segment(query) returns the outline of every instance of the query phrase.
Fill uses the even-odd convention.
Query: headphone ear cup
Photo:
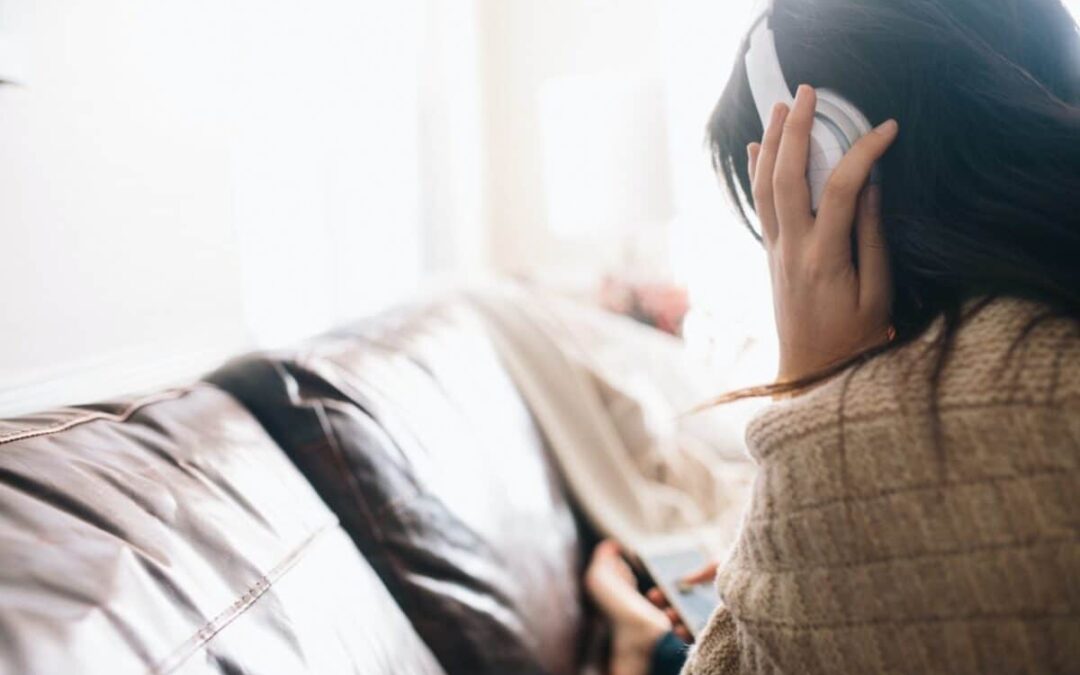
[[[871,130],[870,122],[857,108],[834,92],[823,89],[817,91],[817,105],[815,111],[815,120],[811,131],[810,148],[807,176],[811,194],[812,209],[817,212],[827,182],[833,171],[854,143]]]
[[[833,124],[821,116],[815,116],[810,136],[807,171],[807,179],[810,189],[812,210],[816,213],[821,202],[827,182],[832,173],[843,158],[850,146],[845,142],[843,137]]]
[[[849,148],[863,136],[871,131],[872,127],[867,117],[853,104],[834,91],[820,88],[817,92],[817,103],[815,114],[837,129],[842,137],[845,145]]]

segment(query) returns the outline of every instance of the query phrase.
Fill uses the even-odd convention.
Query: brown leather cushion
[[[67,409],[0,423],[0,673],[326,673],[337,672],[439,674],[442,670],[329,511],[259,424],[228,395],[206,384],[133,402]]]
[[[577,672],[584,626],[581,594],[582,544],[579,528],[534,422],[475,318],[458,306],[440,305],[398,313],[313,342],[295,354],[248,358],[221,371],[211,379],[234,393],[260,418],[335,511],[448,673],[461,675],[549,673],[561,675]]]

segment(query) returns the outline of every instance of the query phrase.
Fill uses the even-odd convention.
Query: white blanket
[[[720,391],[723,382],[710,376],[707,368],[689,358],[680,341],[625,318],[520,286],[468,293],[468,301],[481,315],[501,356],[546,437],[571,492],[594,527],[633,549],[655,545],[658,538],[689,538],[714,555],[722,555],[735,538],[755,470],[742,442],[746,416],[719,409],[693,415],[685,414]]]

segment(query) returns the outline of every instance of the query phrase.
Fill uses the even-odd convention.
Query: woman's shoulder
[[[919,626],[940,631],[943,617],[964,632],[968,623],[984,625],[988,606],[999,622],[1020,625],[1035,613],[1058,610],[1078,600],[1060,580],[1070,576],[1078,509],[1075,497],[1080,486],[1080,333],[1075,321],[1046,318],[1041,307],[1012,300],[989,303],[962,327],[936,390],[931,385],[934,335],[866,362],[799,397],[776,404],[750,423],[747,443],[759,463],[753,493],[732,558],[720,572],[717,583],[740,634],[765,636],[772,626],[786,631],[848,631],[856,638],[874,627]],[[996,593],[1002,587],[1026,590],[1013,595]]]
[[[1056,313],[1042,304],[1014,298],[1003,298],[969,308],[971,314],[959,330],[942,373],[940,385],[940,402],[946,406],[1014,403],[1040,405],[1076,399],[1080,394],[1080,321]],[[923,364],[933,363],[937,354],[936,341],[941,326],[935,326],[933,332],[924,337],[921,345],[914,345],[905,359]]]
[[[942,328],[940,321],[911,343],[846,370],[812,391],[770,406],[753,419],[746,430],[749,450],[760,460],[776,448],[796,443],[807,444],[822,436],[836,438],[841,429],[858,432],[861,427],[873,427],[918,441],[930,429],[932,419],[946,422],[961,417],[971,424],[979,417],[1003,419],[1045,410],[1058,416],[1070,410],[1073,418],[1080,417],[1080,322],[1055,315],[1039,304],[1019,299],[1005,298],[968,305],[968,316],[957,333],[936,380],[934,375],[941,350],[939,340]]]

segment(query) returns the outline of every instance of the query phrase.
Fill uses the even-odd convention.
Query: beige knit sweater
[[[716,581],[724,603],[700,638],[683,673],[697,675],[728,673],[1080,673],[1080,326],[1061,318],[1041,323],[1008,355],[1038,307],[1005,299],[991,304],[963,327],[939,388],[940,445],[935,443],[928,413],[933,330],[917,343],[878,358],[806,394],[768,409],[750,424],[746,436],[760,471],[738,545]]]

